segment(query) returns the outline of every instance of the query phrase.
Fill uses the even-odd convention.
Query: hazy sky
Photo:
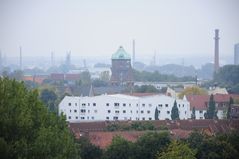
[[[57,56],[65,56],[66,51],[71,50],[73,57],[93,57],[110,59],[111,56],[121,44],[130,54],[132,51],[132,39],[136,39],[136,59],[151,59],[156,50],[157,63],[167,63],[166,59],[172,59],[180,61],[184,58],[186,63],[190,63],[189,59],[197,61],[208,62],[213,61],[214,38],[214,28],[220,29],[220,60],[224,63],[232,62],[234,44],[239,42],[239,0],[0,0],[0,50],[9,57],[19,56],[19,46],[22,46],[24,56],[50,56],[50,52],[54,51]]]

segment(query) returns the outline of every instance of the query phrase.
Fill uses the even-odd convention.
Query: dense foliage
[[[155,120],[159,120],[159,112],[157,106],[155,109]]]
[[[77,149],[74,139],[69,130],[63,116],[58,117],[57,115],[48,111],[47,109],[39,99],[37,90],[30,91],[25,87],[23,83],[20,83],[14,80],[10,80],[6,78],[1,78],[0,81],[0,146],[1,158],[13,159],[14,158],[36,159],[49,158],[47,159],[56,158],[68,159],[73,158],[78,158]]]
[[[214,99],[214,97],[215,96],[211,95],[210,96],[207,112],[204,114],[206,120],[207,119],[217,119],[217,114],[216,107]]]
[[[175,99],[174,104],[171,111],[171,119],[174,120],[179,119],[179,110],[178,109],[176,100]]]
[[[107,131],[118,131],[133,130],[141,131],[148,130],[156,130],[156,128],[151,122],[147,121],[143,122],[133,122],[129,124],[125,124],[113,123],[107,125],[106,130]],[[163,129],[159,128],[158,131],[159,129],[161,130]]]
[[[196,131],[191,133],[187,139],[178,139],[176,140],[171,138],[168,132],[150,131],[141,136],[134,142],[129,141],[120,136],[115,136],[113,139],[111,144],[104,150],[100,150],[100,148],[89,143],[88,139],[83,139],[79,141],[80,146],[81,150],[81,155],[82,159],[96,158],[101,159],[202,159],[206,158],[211,159],[235,159],[238,157],[239,147],[239,136],[238,132],[233,132],[225,134],[217,134],[217,136],[208,136],[202,133]]]
[[[80,157],[83,159],[99,159],[101,155],[102,157],[103,151],[103,150],[98,147],[99,146],[94,145],[91,143],[90,142],[88,138],[84,137],[79,137],[81,138],[77,140],[78,145],[79,143],[79,149],[80,147],[79,151]]]
[[[238,158],[239,146],[239,137],[238,132],[232,132],[228,134],[219,134],[216,136],[210,137],[197,132],[193,132],[189,137],[187,140],[187,142],[191,148],[196,150],[196,158],[201,159],[201,158],[218,159],[234,159]]]
[[[196,112],[195,107],[193,107],[191,117],[191,119],[196,119]]]
[[[47,89],[43,89],[40,94],[40,98],[43,103],[47,106],[49,110],[53,112],[57,112],[58,111],[56,103],[57,97],[56,93],[54,91]]]
[[[232,93],[239,93],[239,65],[226,65],[222,67],[216,75],[215,73],[214,79],[214,83],[216,83],[220,86],[225,87]]]
[[[196,159],[195,154],[196,156],[196,152],[195,150],[190,148],[188,145],[181,142],[175,141],[174,141],[168,146],[167,150],[161,153],[159,153],[157,159]]]
[[[154,82],[161,82],[165,81],[170,82],[176,82],[191,81],[195,81],[195,78],[193,77],[177,77],[173,75],[171,75],[161,74],[157,71],[151,73],[151,72],[144,71],[140,72],[142,71],[133,70],[133,78],[137,81]]]
[[[134,86],[134,92],[141,93],[159,93],[159,90],[158,89],[151,85],[144,85],[140,86]]]
[[[207,95],[207,91],[202,88],[201,88],[197,86],[192,86],[194,87],[188,87],[186,88],[181,92],[180,93],[178,96],[181,100],[184,96],[189,95]]]

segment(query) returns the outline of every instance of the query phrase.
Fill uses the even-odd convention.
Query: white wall
[[[68,121],[72,122],[77,121],[105,120],[154,120],[154,117],[156,106],[160,112],[159,117],[160,120],[171,119],[171,112],[175,99],[164,95],[159,95],[143,97],[136,97],[125,95],[119,94],[114,95],[105,95],[90,97],[71,97],[67,96],[60,102],[59,107],[59,113],[63,112],[66,116]],[[191,117],[189,102],[184,100],[177,100],[177,103],[180,114],[180,119],[187,119]],[[119,104],[119,106],[115,106],[115,102]]]
[[[204,114],[208,111],[206,110],[195,110],[196,119],[205,119]],[[218,110],[217,115],[218,119],[224,119],[225,118],[225,114],[223,110]]]

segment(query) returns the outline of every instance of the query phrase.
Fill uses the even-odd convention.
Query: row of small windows
[[[114,103],[114,106],[120,106],[120,103]],[[163,107],[163,104],[158,104],[159,107]],[[86,106],[86,103],[82,103],[82,106]],[[106,106],[109,106],[111,104],[107,103],[106,102]],[[147,104],[142,104],[142,107],[145,107],[146,105]],[[165,107],[168,107],[170,105],[166,104],[165,103]],[[73,103],[68,103],[69,106],[73,105],[71,104]],[[91,104],[94,106],[96,106],[96,103]],[[121,104],[124,106],[126,106],[126,103]],[[149,107],[153,106],[151,105],[153,104],[148,104]],[[181,106],[180,104],[179,104],[178,105],[180,108]],[[77,106],[77,103],[75,103],[75,106]],[[90,106],[90,103],[88,103],[88,106]],[[184,104],[182,104],[182,105],[183,108],[184,106]],[[135,105],[138,107],[138,104]],[[131,106],[131,104],[128,105]]]
[[[86,113],[86,110],[85,109],[81,109],[80,112],[82,113]],[[115,110],[115,113],[119,114],[121,112],[119,110]],[[141,110],[140,113],[143,114],[144,112],[144,110]],[[94,113],[97,113],[99,111],[95,110],[94,109]],[[150,114],[150,110],[149,111],[148,109],[147,114]],[[121,111],[124,113],[126,113],[126,110]],[[108,110],[108,113],[111,113],[111,110]],[[167,114],[170,114],[170,111],[167,111]],[[76,113],[77,111],[75,108],[74,112]],[[132,109],[130,112],[131,113],[133,113]],[[137,113],[139,113],[138,109],[136,112]],[[88,110],[88,113],[90,113],[90,110]],[[160,113],[160,110],[158,110],[158,113]],[[72,110],[69,111],[72,112]],[[199,112],[202,113],[202,111]],[[186,115],[186,110],[185,113]]]
[[[120,113],[120,111],[119,110],[115,110],[115,113]],[[142,115],[144,112],[143,110],[140,111]],[[124,113],[126,113],[126,110],[121,111]],[[148,109],[147,113],[150,114],[150,111]],[[111,110],[108,110],[108,113],[111,113]],[[130,109],[130,113],[133,113],[132,109],[131,111]],[[138,111],[137,109],[136,113],[140,112]],[[159,110],[159,112],[160,112],[160,111]]]
[[[158,104],[159,107],[163,107],[163,104]],[[165,107],[168,107],[168,104],[165,104]]]
[[[74,112],[77,113],[77,110],[75,108]],[[70,114],[72,112],[70,108]]]
[[[80,112],[82,113],[86,113],[86,110],[85,109],[81,109]],[[94,113],[97,113],[99,111],[95,110],[94,109]],[[75,108],[74,112],[76,113],[77,111]],[[90,110],[88,110],[88,113],[90,113]],[[71,108],[70,111],[71,112],[72,112]]]
[[[129,119],[127,117],[124,117],[124,120],[132,120],[131,116]],[[118,120],[118,118],[119,117],[115,116],[114,115],[113,120]],[[106,117],[106,120],[110,120],[110,117]],[[146,118],[144,117],[142,117],[142,120],[146,120]],[[150,118],[149,116],[148,120],[152,120],[151,116]],[[139,118],[137,117],[134,119],[139,120]]]
[[[73,103],[68,103],[68,106],[71,106],[72,104]],[[75,106],[77,106],[77,103],[75,103]]]
[[[91,118],[89,117],[85,118],[87,117],[80,117],[81,120],[85,120],[85,119],[89,120]],[[119,117],[115,116],[114,115],[113,120],[118,120],[118,118]],[[109,120],[110,118],[111,117],[106,117],[106,120]],[[70,116],[68,116],[68,119],[72,119],[72,117]],[[142,120],[146,120],[146,118],[144,117],[142,117]],[[151,116],[150,118],[149,116],[148,120],[152,120]],[[91,120],[94,120],[94,118],[92,115]],[[75,119],[78,119],[78,116],[75,116]],[[124,117],[124,120],[127,120],[127,117]],[[139,120],[138,116],[137,118],[136,116],[136,120]],[[128,119],[131,120],[131,117]]]
[[[86,106],[86,103],[83,103],[80,105],[85,106]],[[68,103],[68,106],[71,106],[72,104],[73,103]],[[94,106],[96,106],[96,103],[91,104]],[[77,106],[77,103],[75,103],[75,106]],[[88,103],[88,106],[90,106],[90,103]]]
[[[85,118],[86,120],[86,117],[81,117],[80,119],[84,120]],[[68,116],[68,119],[72,119],[72,117],[70,116]],[[94,117],[92,115],[91,120],[94,120]],[[75,116],[75,119],[78,119],[78,116]],[[91,118],[89,117],[87,117],[87,121],[88,120]]]

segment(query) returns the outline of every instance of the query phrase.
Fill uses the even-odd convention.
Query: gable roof
[[[191,110],[194,106],[196,110],[206,110],[207,108],[207,103],[209,102],[210,96],[211,95],[187,95],[186,97],[187,99],[190,103]],[[238,98],[239,98],[239,95],[231,94],[215,94],[214,97],[215,102],[218,103],[222,103],[229,102],[231,96],[233,99]]]
[[[167,127],[170,133],[172,138],[187,138],[191,132],[195,130],[202,131],[207,131],[208,135],[214,135],[218,133],[227,133],[233,130],[239,130],[239,120],[210,120],[204,119],[206,120],[178,120],[174,121],[168,120],[164,120],[150,121],[156,128]],[[71,130],[77,139],[84,135],[89,138],[92,143],[101,147],[101,148],[105,148],[110,145],[113,137],[118,135],[124,138],[129,141],[135,142],[137,139],[148,131],[133,131],[135,130],[127,131],[116,131],[112,132],[106,131],[107,124],[108,125],[116,122],[112,122],[106,121],[108,122],[89,122],[69,123],[70,130]],[[138,121],[117,121],[118,124],[122,125],[129,124],[133,122],[140,122]],[[140,121],[142,123],[146,121]],[[166,130],[161,130],[164,131]]]
[[[131,59],[130,55],[126,52],[122,46],[120,46],[118,50],[112,55],[112,59]]]

